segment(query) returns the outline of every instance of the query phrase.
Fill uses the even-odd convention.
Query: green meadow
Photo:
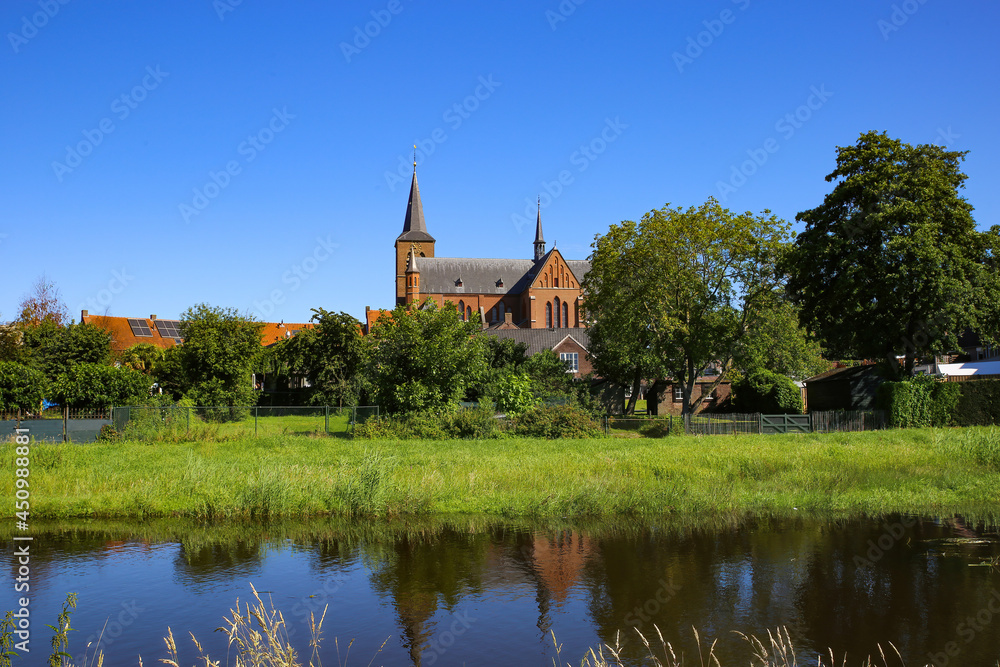
[[[673,436],[661,439],[607,438],[584,440],[525,439],[424,441],[365,441],[326,436],[281,435],[151,443],[131,441],[85,444],[32,444],[30,452],[30,509],[32,518],[125,518],[172,517],[246,519],[313,516],[394,517],[467,514],[503,518],[587,518],[666,515],[732,517],[813,512],[842,514],[939,513],[995,514],[1000,504],[1000,430],[993,428],[889,430],[859,433],[716,436]],[[0,493],[13,499],[15,491],[15,444],[3,443]]]

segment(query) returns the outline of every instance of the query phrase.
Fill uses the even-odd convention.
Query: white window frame
[[[559,355],[561,361],[569,365],[566,372],[571,373],[579,372],[579,352],[565,353],[560,352]]]
[[[683,386],[679,384],[675,384],[673,387],[673,402],[683,402],[684,398],[683,394],[684,390]]]

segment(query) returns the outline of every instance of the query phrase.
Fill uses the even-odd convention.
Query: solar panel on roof
[[[172,338],[178,342],[181,340],[181,335],[179,329],[180,322],[176,320],[155,320],[155,325],[159,334],[164,338]]]
[[[128,323],[134,336],[139,337],[152,337],[152,333],[148,325],[145,320],[137,319],[127,319]]]

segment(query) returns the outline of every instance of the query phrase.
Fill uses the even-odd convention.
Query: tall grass
[[[383,517],[441,514],[476,514],[495,517],[523,517],[700,516],[790,515],[799,512],[845,514],[926,513],[995,514],[1000,502],[1000,431],[994,428],[896,430],[859,433],[719,436],[682,436],[665,439],[598,439],[569,441],[534,439],[419,441],[358,441],[300,436],[280,436],[197,442],[121,442],[74,445],[32,445],[31,494],[33,518],[105,517],[138,518],[183,516],[203,519],[314,516],[321,515]],[[0,445],[0,494],[13,498],[14,445]]]

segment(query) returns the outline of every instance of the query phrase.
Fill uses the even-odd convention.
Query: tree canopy
[[[305,375],[312,388],[311,402],[326,405],[356,405],[362,390],[362,373],[364,365],[363,341],[360,321],[345,312],[336,313],[320,308],[313,310],[312,320],[318,324],[314,329],[302,329],[294,336],[281,344],[280,356],[291,371]]]
[[[389,413],[437,409],[457,404],[480,380],[486,371],[485,342],[476,333],[481,329],[475,322],[463,322],[453,307],[438,308],[432,300],[424,305],[408,309],[402,304],[373,324],[368,340],[368,374],[377,404]]]
[[[163,359],[168,368],[180,373],[180,378],[174,381],[180,384],[185,395],[202,405],[246,406],[256,404],[256,396],[252,383],[252,372],[254,361],[261,349],[261,324],[239,314],[236,310],[212,306],[202,303],[186,310],[182,315],[179,330],[185,342],[173,354],[169,354]]]
[[[669,377],[684,387],[684,413],[695,411],[703,398],[693,394],[696,381],[710,364],[721,362],[722,372],[716,377],[716,385],[725,378],[739,342],[760,319],[771,296],[782,282],[776,266],[785,248],[788,225],[767,212],[734,214],[711,199],[697,208],[666,207],[647,213],[639,223],[625,221],[594,241],[590,271],[583,281],[587,317],[595,323],[590,330],[591,349],[597,374],[638,385],[638,380]]]
[[[870,132],[862,134],[855,145],[837,148],[837,166],[825,179],[837,184],[818,207],[799,213],[796,219],[806,224],[787,260],[788,289],[802,309],[803,322],[816,331],[832,354],[843,357],[885,360],[892,373],[911,374],[916,360],[924,355],[941,353],[957,348],[957,335],[969,327],[987,336],[995,335],[996,308],[1000,300],[995,262],[998,234],[996,227],[985,233],[977,231],[970,204],[959,193],[967,176],[958,168],[966,153],[924,144],[914,146],[889,137],[884,133]],[[897,355],[905,357],[902,366],[896,362]]]

